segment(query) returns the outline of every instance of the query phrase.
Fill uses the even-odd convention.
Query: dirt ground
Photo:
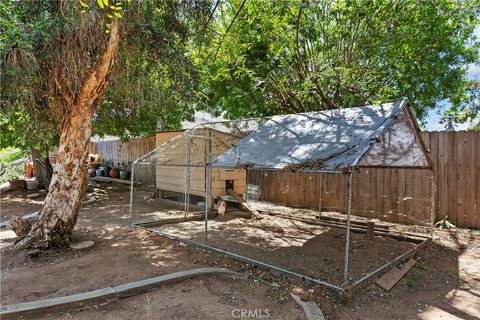
[[[260,220],[254,220],[239,218],[228,212],[224,219],[216,219],[208,223],[208,243],[215,247],[271,264],[275,265],[340,286],[343,281],[343,274],[345,230],[309,224],[276,216],[265,216]],[[350,262],[350,279],[357,280],[369,272],[381,266],[396,257],[414,247],[413,243],[382,237],[367,238],[365,234],[351,233]],[[192,221],[161,226],[155,229],[184,238],[202,243],[204,239],[204,221]]]
[[[374,284],[370,284],[346,303],[339,302],[331,294],[297,279],[274,273],[236,262],[229,258],[184,245],[143,230],[128,228],[128,187],[104,184],[96,193],[97,200],[89,203],[82,208],[74,236],[75,240],[95,240],[93,248],[79,251],[68,249],[53,249],[31,257],[29,252],[16,252],[11,245],[14,241],[10,231],[0,229],[1,261],[1,305],[42,299],[96,289],[177,271],[210,266],[221,266],[252,275],[252,280],[245,281],[214,277],[190,280],[101,306],[34,316],[32,318],[57,319],[239,319],[237,309],[257,310],[256,318],[283,319],[305,319],[303,312],[289,296],[289,291],[299,292],[303,298],[316,301],[328,319],[480,319],[480,232],[464,230],[453,232],[439,231],[435,233],[435,241],[422,250],[416,258],[417,264],[391,291],[386,292]],[[1,221],[15,215],[23,216],[41,208],[42,198],[32,199],[25,198],[25,193],[12,192],[1,195]],[[311,245],[313,249],[320,244],[303,239],[295,241],[292,252]]]

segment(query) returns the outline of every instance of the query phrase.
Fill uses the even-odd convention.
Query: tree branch
[[[110,29],[110,36],[106,48],[95,66],[87,77],[81,89],[77,103],[92,107],[97,99],[104,93],[106,86],[107,78],[111,71],[114,61],[115,56],[118,50],[120,39],[120,28],[118,19],[114,19]]]
[[[230,29],[241,11],[243,8],[247,0],[243,0],[241,4],[234,17],[227,28],[226,32],[225,33],[222,37],[217,47],[216,51],[214,55],[213,61],[215,61],[221,46],[225,38],[228,34]]]

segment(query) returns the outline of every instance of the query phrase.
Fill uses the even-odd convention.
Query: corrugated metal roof
[[[211,163],[213,167],[232,167],[247,166],[255,168],[340,171],[356,165],[371,146],[390,124],[407,102],[401,100],[400,102],[352,108],[274,116],[259,128],[241,140],[234,146],[216,158]]]

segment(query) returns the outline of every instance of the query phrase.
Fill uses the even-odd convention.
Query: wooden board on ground
[[[131,180],[127,180],[116,178],[101,176],[96,176],[94,177],[90,177],[91,180],[101,182],[113,182],[118,183],[131,185]],[[135,185],[140,184],[139,182],[135,181],[134,182]]]
[[[258,219],[262,219],[262,218],[258,212],[259,211],[257,211],[249,206],[247,202],[238,194],[233,190],[231,189],[227,189],[228,194],[232,196],[240,205],[252,214],[252,216],[253,216]]]
[[[412,259],[405,263],[403,267],[399,268],[397,267],[393,267],[389,272],[375,282],[379,285],[379,286],[388,291],[392,289],[395,285],[413,266],[416,262],[416,261]]]
[[[205,219],[205,215],[203,214],[197,214],[200,212],[190,212],[191,215],[186,217],[161,219],[156,221],[147,221],[143,222],[135,223],[135,225],[143,227],[156,227],[168,224],[175,224],[184,222],[195,221],[201,221]],[[209,213],[207,217],[208,219],[212,219],[215,218],[215,213]]]

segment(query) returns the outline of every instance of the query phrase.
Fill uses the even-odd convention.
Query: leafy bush
[[[448,215],[438,221],[435,225],[441,229],[449,229],[457,227],[454,224],[448,220]]]
[[[6,165],[2,162],[0,162],[0,183],[4,183],[9,181],[19,176],[23,176],[25,172],[25,170],[26,160],[14,165]]]

